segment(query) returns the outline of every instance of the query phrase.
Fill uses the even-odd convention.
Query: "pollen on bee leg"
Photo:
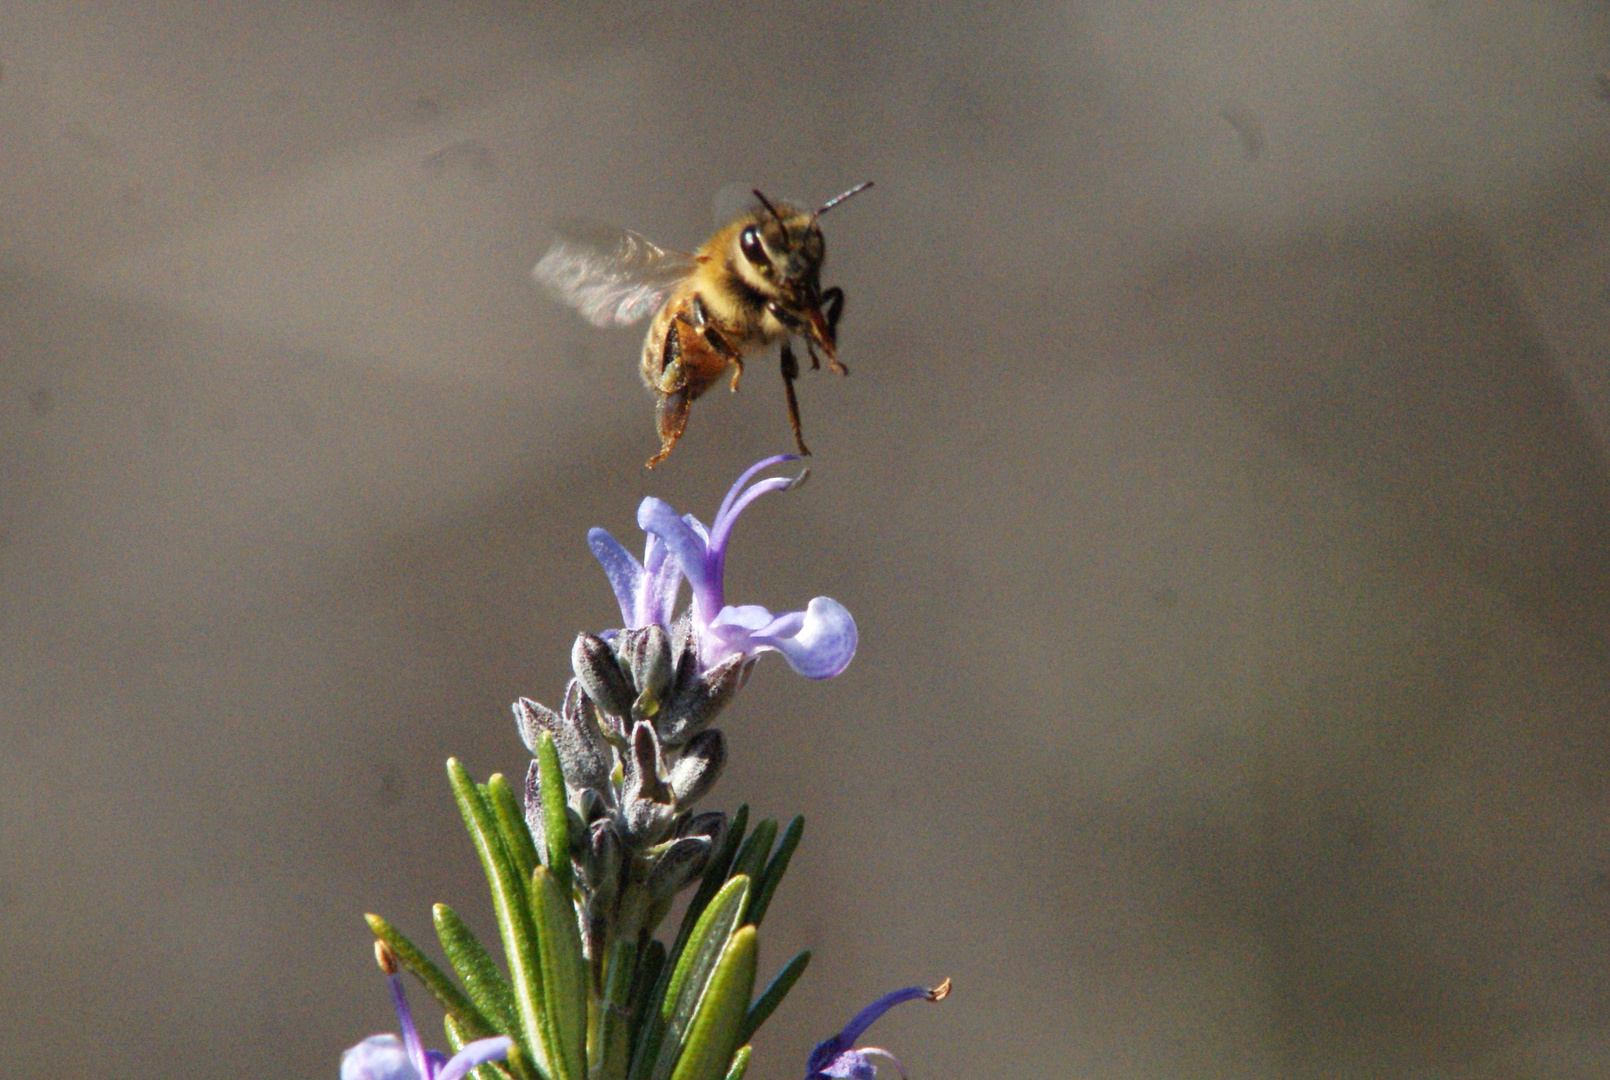
[[[686,428],[691,402],[686,389],[682,388],[670,393],[660,393],[657,408],[657,427],[662,442],[661,449],[645,463],[648,468],[653,468],[669,455]]]

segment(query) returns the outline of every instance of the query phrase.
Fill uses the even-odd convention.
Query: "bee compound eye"
[[[762,244],[757,230],[753,225],[744,229],[740,237],[740,249],[747,260],[752,264],[761,268],[770,268],[771,264]]]

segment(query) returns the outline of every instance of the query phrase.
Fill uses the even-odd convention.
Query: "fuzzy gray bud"
[[[609,764],[591,709],[577,682],[573,680],[567,688],[563,713],[557,714],[536,702],[521,697],[513,707],[522,736],[529,750],[535,755],[541,733],[545,731],[552,736],[567,785],[573,789],[602,789],[608,785]]]
[[[631,744],[624,763],[621,815],[626,840],[633,846],[651,843],[664,833],[675,813],[674,795],[662,776],[660,747],[652,726],[646,722],[639,722],[633,730]]]
[[[587,835],[587,846],[582,861],[584,881],[600,905],[607,906],[617,893],[624,857],[624,847],[614,821],[605,817],[593,823]]]
[[[708,861],[712,848],[710,839],[703,836],[685,836],[672,842],[653,869],[648,880],[648,887],[652,900],[657,903],[668,900],[700,874]]]
[[[575,676],[588,696],[602,712],[617,717],[628,717],[636,694],[631,681],[622,669],[610,644],[595,635],[583,633],[578,635],[573,646],[571,659]]]
[[[719,729],[707,729],[694,737],[686,746],[670,772],[669,783],[679,806],[688,806],[702,798],[717,780],[725,764],[726,752],[724,737]]]
[[[622,666],[629,672],[636,695],[631,711],[631,717],[636,720],[654,716],[659,710],[670,685],[673,668],[669,637],[662,626],[652,624],[645,627],[621,632],[616,639],[616,648]]]
[[[715,719],[746,682],[755,662],[753,658],[738,655],[729,658],[707,671],[679,681],[680,685],[658,726],[663,743],[668,746],[676,746],[686,742]]]

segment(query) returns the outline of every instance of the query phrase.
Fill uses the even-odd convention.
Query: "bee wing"
[[[587,221],[567,220],[557,224],[558,237],[534,268],[532,277],[558,299],[578,310],[588,321],[599,327],[628,325],[655,311],[676,284],[694,270],[695,258],[680,252],[665,251],[636,233]]]

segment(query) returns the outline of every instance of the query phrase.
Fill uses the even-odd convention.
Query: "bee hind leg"
[[[685,430],[690,412],[691,398],[684,386],[670,393],[658,394],[657,417],[657,426],[661,441],[661,449],[645,463],[650,470],[668,457]]]
[[[794,381],[799,377],[800,369],[789,342],[784,341],[780,349],[780,363],[791,427],[800,455],[810,456],[811,452],[803,441],[801,430],[801,423]]]

